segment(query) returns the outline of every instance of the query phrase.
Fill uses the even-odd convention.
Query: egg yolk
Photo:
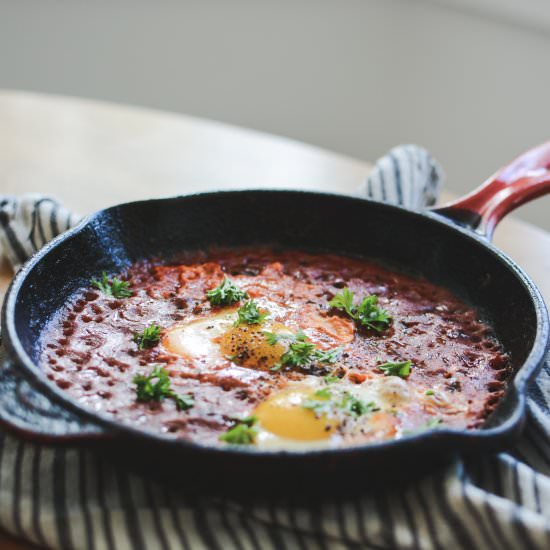
[[[223,355],[230,358],[236,364],[249,368],[270,369],[280,362],[281,357],[285,351],[285,347],[281,343],[270,344],[265,335],[266,328],[262,325],[255,324],[251,325],[241,325],[232,327],[217,339]],[[278,331],[277,327],[273,327],[272,330]]]
[[[258,419],[263,429],[277,436],[284,438],[305,441],[310,441],[328,439],[336,427],[335,422],[331,422],[324,414],[318,416],[311,410],[303,407],[304,401],[312,397],[312,392],[305,393],[303,389],[299,390],[288,389],[277,393],[263,402],[255,409],[254,414]]]

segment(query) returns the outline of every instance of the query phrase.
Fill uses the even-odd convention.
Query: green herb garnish
[[[276,333],[265,331],[262,333],[265,335],[267,342],[271,345],[275,345],[282,341],[289,340],[293,340],[299,335],[305,336],[301,330],[297,334],[289,333]]]
[[[430,390],[426,390],[425,395],[427,396],[431,396],[435,394],[435,392],[433,390],[429,389]]]
[[[266,310],[260,311],[256,303],[252,300],[248,300],[239,308],[238,312],[238,318],[234,325],[234,326],[238,326],[242,324],[261,324],[270,313]]]
[[[247,297],[247,293],[238,288],[227,276],[224,276],[222,283],[217,287],[207,292],[207,297],[212,305],[230,305],[239,301]]]
[[[356,312],[356,308],[353,303],[354,299],[354,293],[350,289],[346,287],[341,292],[336,294],[333,299],[329,301],[329,306],[339,309],[343,309],[349,316],[355,319]]]
[[[312,410],[317,416],[330,413],[335,407],[335,403],[331,401],[332,393],[329,391],[321,394],[319,393],[323,390],[319,390],[313,394],[317,399],[308,399],[303,402],[302,407],[306,409]]]
[[[400,362],[387,362],[377,366],[381,370],[385,373],[386,376],[398,376],[402,378],[406,378],[409,376],[412,364],[411,360]]]
[[[91,285],[107,295],[117,298],[126,298],[132,296],[132,293],[129,289],[129,284],[127,281],[123,281],[116,277],[112,278],[110,282],[105,271],[104,273],[103,271],[101,281],[94,278],[91,279]]]
[[[332,393],[329,388],[323,388],[317,391],[313,394],[317,397],[321,397],[323,399],[328,399],[332,397]]]
[[[329,374],[323,377],[323,379],[326,384],[332,384],[340,380],[340,377],[332,374]]]
[[[344,392],[344,395],[341,402],[340,402],[339,406],[343,411],[356,417],[362,416],[362,415],[379,410],[379,409],[374,402],[367,403],[357,398],[348,392]]]
[[[141,333],[134,333],[133,337],[133,341],[137,344],[139,350],[142,350],[146,348],[151,348],[155,346],[160,340],[160,336],[161,328],[153,322],[150,326],[144,328]]]
[[[344,310],[346,314],[356,321],[359,325],[381,332],[389,327],[392,319],[387,311],[378,307],[378,297],[375,295],[370,295],[362,299],[358,307],[354,305],[354,294],[350,289],[346,287],[341,292],[336,294],[333,299],[329,301],[329,306]]]
[[[374,402],[367,403],[359,399],[350,393],[346,391],[336,394],[328,388],[324,388],[313,393],[316,399],[311,399],[305,400],[302,406],[313,411],[316,415],[327,414],[332,412],[338,410],[346,414],[357,418],[365,414],[377,411],[379,409]]]
[[[300,329],[295,335],[285,334],[277,334],[268,332],[264,332],[267,340],[270,345],[274,345],[282,340],[290,340],[288,348],[282,356],[280,362],[270,370],[278,370],[283,367],[304,367],[313,363],[320,363],[331,364],[336,362],[341,352],[341,347],[326,351],[318,349]]]
[[[314,343],[310,342],[308,337],[301,330],[289,344],[287,351],[281,356],[281,360],[278,366],[279,368],[284,366],[297,367],[303,367],[316,360],[316,353],[318,350]]]
[[[194,400],[192,396],[188,394],[184,395],[178,395],[172,390],[170,378],[166,370],[159,366],[155,366],[151,374],[147,376],[143,375],[136,375],[132,381],[136,386],[137,400],[141,402],[155,401],[159,402],[165,398],[170,398],[174,400],[178,410],[186,410],[194,406]]]
[[[327,351],[317,350],[315,358],[317,362],[324,363],[332,364],[336,362],[340,356],[342,351],[342,347],[337,347]]]
[[[266,338],[267,342],[271,345],[275,345],[281,340],[280,335],[272,332],[266,331],[262,332]]]
[[[242,419],[235,419],[235,425],[226,432],[219,436],[219,440],[232,444],[245,445],[254,443],[254,441],[258,431],[254,426],[257,422],[258,418],[254,416],[250,416]]]

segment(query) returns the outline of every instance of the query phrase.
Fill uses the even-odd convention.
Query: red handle
[[[496,226],[504,216],[516,208],[525,203],[550,192],[550,142],[546,142],[522,155],[497,172],[471,193],[434,211],[469,227],[490,239]]]

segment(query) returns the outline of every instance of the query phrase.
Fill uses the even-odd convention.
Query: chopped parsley
[[[174,400],[178,410],[187,410],[194,406],[194,400],[192,396],[188,394],[180,395],[176,394],[172,388],[170,378],[166,370],[159,366],[155,366],[153,370],[148,376],[142,375],[136,375],[132,381],[136,386],[137,400],[141,402],[155,401],[159,402],[165,398],[169,398]]]
[[[264,334],[268,343],[271,345],[275,345],[281,341],[290,340],[294,340],[295,338],[304,336],[305,337],[304,333],[300,330],[297,334],[287,333],[275,333],[267,331],[264,331],[263,335]]]
[[[321,389],[316,391],[314,395],[323,399],[329,399],[331,396],[332,398],[332,393],[329,388],[323,388]]]
[[[109,282],[106,272],[103,271],[101,281],[94,278],[91,279],[91,285],[107,295],[117,298],[126,298],[132,296],[132,292],[129,288],[129,284],[127,281],[123,281],[116,277],[112,278]]]
[[[350,289],[346,287],[341,292],[336,294],[333,299],[329,301],[329,306],[339,309],[343,309],[349,316],[355,319],[356,309],[353,303],[354,297],[354,293]]]
[[[407,378],[410,374],[412,364],[411,360],[400,362],[387,362],[382,364],[377,367],[384,372],[386,376],[398,376],[402,378]]]
[[[344,392],[343,398],[339,405],[340,408],[345,412],[355,417],[358,417],[368,413],[377,411],[379,409],[374,402],[367,403],[357,398],[348,392]]]
[[[243,299],[247,298],[247,293],[239,288],[225,275],[222,283],[217,287],[207,292],[207,297],[212,305],[231,305]]]
[[[281,367],[285,366],[296,367],[303,367],[315,361],[316,357],[317,348],[304,333],[298,333],[294,340],[290,342],[288,348],[282,356],[279,365]]]
[[[269,345],[275,345],[280,342],[281,338],[278,334],[272,332],[266,331],[264,331],[264,335]]]
[[[311,410],[317,415],[328,414],[338,410],[346,414],[357,418],[365,414],[380,410],[373,401],[368,403],[359,399],[347,391],[336,393],[332,392],[329,388],[324,388],[316,391],[314,394],[315,399],[311,399],[305,400],[302,406],[307,409]]]
[[[318,416],[332,412],[334,408],[334,404],[331,399],[333,394],[329,391],[323,394],[324,395],[319,395],[320,390],[314,393],[315,399],[308,399],[303,402],[302,406],[303,408],[311,410]]]
[[[323,379],[326,384],[332,384],[340,380],[340,377],[333,374],[329,374],[325,376],[324,375]]]
[[[238,312],[238,318],[234,324],[234,326],[238,326],[242,324],[261,324],[270,313],[266,310],[261,311],[253,300],[248,300],[239,308]]]
[[[317,362],[324,363],[333,364],[338,360],[340,356],[342,351],[342,347],[338,347],[330,350],[325,351],[319,350],[316,351],[316,356],[315,358]]]
[[[277,334],[269,332],[264,332],[267,340],[270,345],[274,345],[283,340],[289,340],[288,348],[281,357],[280,362],[270,370],[278,370],[284,367],[304,367],[313,363],[318,363],[331,364],[336,362],[341,352],[341,347],[326,351],[318,349],[300,329],[296,334]]]
[[[154,347],[160,340],[160,336],[161,328],[153,322],[150,326],[144,328],[141,333],[134,333],[133,337],[133,341],[137,344],[139,350],[141,350]]]
[[[359,325],[380,332],[388,328],[391,323],[392,318],[387,311],[378,307],[378,297],[375,295],[370,295],[364,298],[358,306],[354,305],[354,293],[347,287],[335,295],[333,299],[329,302],[329,306],[337,309],[341,309]]]
[[[431,396],[435,394],[435,392],[433,390],[429,389],[430,390],[426,390],[425,395],[427,396]]]
[[[235,419],[235,425],[226,432],[219,436],[219,440],[232,444],[245,445],[254,443],[258,431],[254,426],[258,420],[256,416],[250,416],[242,419]]]

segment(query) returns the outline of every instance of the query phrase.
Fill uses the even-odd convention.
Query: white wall
[[[371,161],[399,142],[417,142],[430,148],[447,170],[449,187],[456,191],[469,190],[505,162],[532,145],[550,139],[550,32],[489,18],[450,8],[443,3],[414,0],[187,0],[94,0],[0,0],[0,86],[83,96],[142,105],[194,114],[286,135]],[[550,229],[550,197],[520,210],[520,215]]]

